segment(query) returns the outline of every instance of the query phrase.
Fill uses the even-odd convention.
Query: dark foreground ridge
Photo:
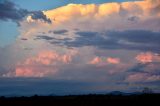
[[[160,106],[160,94],[145,94],[121,95],[111,95],[113,94],[101,95],[92,94],[88,95],[78,95],[60,96],[39,96],[37,95],[29,97],[0,97],[0,106],[37,106],[42,106],[40,105],[47,106],[84,106],[109,106],[113,105],[124,106],[135,106],[139,105],[144,106],[148,105],[153,106]]]

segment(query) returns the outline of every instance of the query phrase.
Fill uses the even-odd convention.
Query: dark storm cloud
[[[44,22],[51,23],[51,20],[46,17],[47,16],[42,13],[44,12],[38,11],[29,11],[25,9],[18,8],[15,4],[8,0],[3,0],[5,1],[1,1],[0,4],[0,20],[6,21],[11,20],[17,23],[18,25],[19,23],[19,22],[23,20],[23,18],[29,15],[31,15],[32,18],[36,20],[43,20]]]
[[[92,46],[103,49],[121,49],[136,50],[149,51],[147,50],[159,52],[160,46],[159,48],[160,42],[160,32],[155,32],[143,30],[127,30],[125,31],[108,31],[99,33],[97,32],[76,32],[76,33],[78,36],[74,41],[64,40],[64,44],[70,47],[79,47],[88,46]]]

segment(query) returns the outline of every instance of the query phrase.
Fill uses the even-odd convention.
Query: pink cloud
[[[38,54],[38,55],[28,58],[23,62],[18,64],[15,71],[15,76],[18,77],[42,77],[55,74],[56,73],[58,69],[57,67],[61,65],[70,63],[72,60],[72,56],[74,55],[70,54],[72,55],[67,54],[61,55],[53,51],[43,51]]]
[[[105,60],[107,61],[103,61],[102,58],[98,57],[93,58],[89,63],[92,64],[106,65],[109,63],[110,64],[119,64],[120,63],[120,59],[119,58],[115,58],[109,57]]]
[[[89,62],[91,64],[98,64],[102,61],[100,57],[94,57],[96,58],[92,58],[94,59]]]
[[[50,75],[54,75],[57,71],[56,67],[46,67],[32,66],[18,66],[15,71],[15,77],[44,77]]]
[[[116,58],[108,57],[107,60],[108,63],[113,64],[119,64],[120,63],[120,59],[118,58]]]
[[[146,64],[144,63],[156,62],[160,62],[160,56],[151,52],[144,52],[146,53],[141,53],[136,56],[136,60],[141,63]]]
[[[69,55],[67,54],[61,55],[55,52],[51,51],[42,51],[44,52],[40,52],[37,56],[26,59],[26,62],[25,60],[24,64],[29,65],[37,64],[48,65],[52,65],[57,63],[58,62],[64,63],[68,63],[72,61],[72,57],[71,56],[73,55]]]
[[[70,63],[72,60],[71,56],[69,55],[63,55],[61,58],[63,63]]]

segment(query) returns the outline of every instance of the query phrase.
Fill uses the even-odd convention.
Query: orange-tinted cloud
[[[107,57],[107,62],[111,64],[119,64],[120,63],[120,59],[119,58],[115,58],[109,57],[108,59]]]
[[[96,57],[88,63],[92,64],[98,64],[102,61],[100,57]]]
[[[23,63],[27,65],[37,64],[35,63],[46,65],[52,65],[50,64],[54,63],[54,60],[55,62],[58,58],[59,60],[59,56],[56,52],[48,51],[44,51],[40,53],[37,55],[37,56],[26,59],[27,60]]]
[[[51,51],[42,51],[44,52],[40,52],[37,56],[26,59],[27,60],[23,63],[27,65],[32,65],[38,63],[38,64],[47,65],[52,65],[56,63],[57,62],[68,63],[72,61],[71,55],[66,54],[62,55],[59,55],[58,53]]]
[[[114,64],[119,64],[120,63],[120,59],[119,58],[115,58],[109,57],[105,60],[107,61],[103,61],[103,59],[99,57],[96,57],[94,58],[88,63],[93,64],[99,64],[101,67],[101,65]],[[103,56],[103,58],[104,58],[104,57]]]
[[[94,4],[89,4],[85,5],[81,4],[69,4],[67,5],[56,9],[45,11],[44,12],[50,19],[55,20],[57,20],[54,22],[61,22],[69,20],[76,17],[79,18],[90,19],[92,16],[92,20],[94,17],[95,19],[98,18],[98,19],[102,17],[111,16],[113,14],[118,14],[123,11],[130,13],[132,13],[132,15],[150,15],[151,13],[151,11],[156,11],[155,8],[159,6],[160,6],[160,1],[158,0],[146,0],[142,1],[128,2],[116,3],[117,2],[110,3],[106,3],[98,5]],[[158,15],[158,12],[157,13]]]
[[[16,74],[13,76],[18,77],[43,77],[52,75],[56,74],[57,70],[57,68],[55,67],[48,67],[42,66],[44,67],[40,66],[17,66],[14,74]]]
[[[70,55],[63,55],[61,58],[63,63],[68,63],[72,61],[72,59]]]
[[[61,55],[53,51],[45,51],[41,52],[36,56],[28,58],[22,63],[19,63],[16,68],[15,72],[15,76],[18,77],[42,77],[55,74],[56,73],[58,69],[57,67],[60,65],[67,64],[71,62],[72,60],[72,53],[71,55],[67,54]]]
[[[160,62],[160,56],[151,52],[144,52],[146,53],[141,53],[136,56],[136,60],[141,63],[146,64],[144,63],[156,62]]]

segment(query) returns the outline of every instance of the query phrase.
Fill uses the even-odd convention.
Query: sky
[[[62,95],[77,94],[100,93],[107,93],[112,91],[133,92],[141,92],[145,86],[151,89],[155,92],[160,92],[160,30],[160,0],[79,0],[53,0],[55,1],[47,0],[0,0],[0,84],[0,96],[32,95],[36,94],[43,95]]]

